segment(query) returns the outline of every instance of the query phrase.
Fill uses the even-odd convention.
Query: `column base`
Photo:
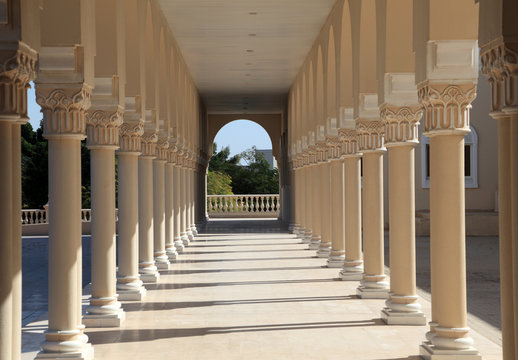
[[[288,231],[290,234],[294,234],[295,225],[294,223],[290,223],[288,226]]]
[[[187,236],[190,242],[194,240],[194,236],[193,232],[189,229],[188,233],[187,231]]]
[[[381,317],[384,322],[388,325],[419,325],[419,326],[427,324],[426,318],[424,313],[420,311],[418,312],[398,312],[388,308],[384,308],[381,312]]]
[[[321,241],[317,253],[317,257],[322,258],[329,258],[331,254],[331,242],[327,242]]]
[[[185,247],[181,238],[177,238],[176,240],[175,238],[174,244],[175,248],[178,253],[182,253],[184,251]]]
[[[330,268],[342,268],[344,264],[345,258],[345,254],[342,250],[342,252],[336,251],[331,251],[331,253],[327,261],[327,267]]]
[[[160,278],[160,275],[157,271],[156,273],[152,273],[140,274],[140,278],[143,282],[144,283],[158,283]]]
[[[339,278],[343,281],[360,281],[363,277],[363,272],[351,272],[343,270],[342,269],[339,273]]]
[[[319,236],[312,236],[312,237],[309,243],[308,249],[311,250],[316,250],[319,248],[321,241],[321,237]]]
[[[305,237],[305,229],[303,227],[299,226],[296,231],[295,233],[297,236],[297,238],[304,239]]]
[[[165,255],[161,255],[154,258],[155,262],[155,266],[156,266],[158,270],[169,270],[170,264],[168,257]]]
[[[196,225],[197,224],[192,224],[191,226],[191,230],[193,234],[193,236],[197,236],[198,235],[198,231]]]
[[[458,350],[450,349],[438,348],[426,340],[420,347],[420,355],[423,359],[428,360],[481,360],[482,358],[479,352],[474,348]]]
[[[190,244],[190,240],[187,234],[188,233],[184,233],[181,235],[181,239],[183,243],[184,247],[186,247]]]
[[[138,289],[134,290],[118,290],[119,300],[126,301],[141,301],[146,297],[147,293],[147,292],[146,288],[142,286]]]
[[[173,244],[166,248],[166,256],[168,257],[169,261],[173,261],[177,259],[178,257],[178,253],[174,244]]]
[[[388,299],[389,295],[389,290],[387,289],[380,289],[366,288],[365,286],[361,285],[357,288],[356,294],[361,298],[364,299]]]
[[[82,319],[82,323],[87,327],[120,327],[125,320],[126,315],[122,308],[113,314],[88,314],[84,315]]]
[[[303,238],[302,239],[302,243],[308,244],[311,243],[312,239],[312,232],[313,231],[305,229],[307,230],[304,230]]]
[[[47,352],[41,351],[36,355],[35,360],[39,359],[52,360],[94,360],[94,349],[90,343],[86,343],[81,351],[77,352],[63,353],[65,352]],[[48,345],[52,345],[52,343],[46,342],[42,346]]]
[[[143,286],[142,280],[141,282],[140,277],[118,277],[117,282],[117,292],[119,300],[130,301],[141,301],[146,296],[147,290]],[[124,282],[130,279],[131,279],[131,282]]]

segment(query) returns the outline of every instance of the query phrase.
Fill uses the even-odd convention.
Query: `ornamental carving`
[[[424,108],[424,126],[425,132],[438,132],[443,131],[465,133],[469,132],[469,113],[471,106],[471,102],[476,98],[476,83],[459,85],[443,84],[432,84],[426,83],[420,87],[418,92],[419,100]]]
[[[505,43],[501,42],[486,50],[481,55],[482,69],[482,73],[487,76],[491,87],[492,97],[492,111],[501,111],[504,107],[518,106],[518,98],[517,100],[518,90],[517,88],[518,84],[518,43]]]
[[[356,120],[356,131],[358,135],[359,139],[359,147],[361,151],[374,151],[385,150],[384,142],[385,128],[384,124],[381,120],[361,119],[361,118]]]
[[[339,136],[327,136],[326,139],[327,147],[328,159],[332,160],[333,159],[337,159],[341,158],[342,152],[341,154],[342,146]]]
[[[27,118],[27,89],[29,86],[29,82],[36,78],[36,71],[37,53],[23,42],[17,42],[18,48],[0,50],[0,113],[4,117]]]
[[[119,152],[141,152],[141,137],[144,133],[144,128],[142,122],[123,122],[120,128],[120,148]]]
[[[410,106],[397,106],[389,104],[383,104],[380,110],[380,114],[382,119],[385,124],[385,144],[388,145],[395,143],[403,143],[407,142],[414,143],[418,143],[418,131],[419,121],[424,111],[420,105]]]
[[[355,155],[359,153],[359,137],[356,130],[350,129],[339,129],[338,131],[340,140],[342,145],[342,149],[341,151],[343,155]]]
[[[154,158],[156,155],[156,145],[158,140],[158,136],[156,131],[150,130],[146,130],[145,128],[144,132],[141,137],[141,156],[150,157]]]
[[[121,107],[117,111],[97,110],[87,110],[86,115],[87,147],[98,146],[119,146],[119,133],[120,127],[123,121],[123,112]]]
[[[36,87],[36,100],[42,109],[43,117],[43,124],[44,136],[48,138],[58,136],[74,136],[84,138],[86,123],[86,110],[91,106],[91,88],[85,84],[81,87],[57,89]]]
[[[167,161],[168,157],[169,144],[169,140],[168,137],[158,137],[155,149],[156,153],[156,160],[165,161]]]

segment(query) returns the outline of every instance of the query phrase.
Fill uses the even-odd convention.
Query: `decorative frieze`
[[[419,99],[424,108],[424,130],[427,135],[433,135],[439,132],[456,133],[464,134],[469,132],[470,119],[469,114],[471,103],[476,98],[476,83],[470,83],[454,85],[455,84],[433,84],[426,82],[421,84],[418,91]]]
[[[119,146],[119,135],[120,127],[123,122],[123,110],[120,106],[115,112],[104,110],[90,110],[86,112],[86,116],[87,122],[86,126],[87,136],[87,146],[91,148],[92,147],[104,146],[117,147]]]
[[[487,76],[491,87],[492,95],[492,111],[501,111],[505,108],[518,106],[518,43],[505,43],[501,41],[490,45],[493,45],[487,49],[483,49],[481,56],[482,66],[482,73]]]
[[[327,136],[326,138],[328,159],[333,160],[340,159],[342,154],[342,144],[339,136],[337,132],[337,136]]]
[[[27,119],[27,88],[29,84],[36,76],[36,71],[37,53],[27,45],[22,42],[17,42],[13,48],[5,48],[0,50],[0,120],[5,120],[11,118],[17,120],[20,118]]]
[[[361,151],[384,151],[385,149],[384,143],[385,127],[384,123],[378,119],[377,120],[360,118],[356,120],[356,131],[358,135],[359,139],[359,146]]]
[[[346,129],[342,128],[338,130],[339,138],[342,147],[341,152],[343,156],[352,155],[359,155],[359,138],[356,130],[352,129]]]
[[[420,105],[410,106],[398,106],[385,103],[380,108],[380,115],[382,120],[385,124],[385,143],[387,146],[398,143],[419,143],[418,131],[419,121],[424,111]]]
[[[36,100],[42,109],[43,117],[43,129],[45,138],[69,136],[84,138],[86,123],[86,110],[91,106],[91,87],[85,84],[80,87],[74,87],[53,89],[44,87],[38,87],[36,93]]]

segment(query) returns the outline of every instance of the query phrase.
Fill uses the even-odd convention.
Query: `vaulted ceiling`
[[[187,63],[202,97],[210,113],[276,113],[282,109],[283,100],[295,78],[297,73],[334,4],[336,0],[160,0],[160,4]]]

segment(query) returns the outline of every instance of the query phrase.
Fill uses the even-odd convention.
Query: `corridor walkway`
[[[95,359],[100,360],[133,359],[264,359],[417,359],[418,346],[424,338],[427,327],[385,326],[379,318],[379,312],[383,305],[383,300],[360,300],[354,294],[358,282],[343,282],[336,279],[338,269],[323,268],[325,260],[314,257],[314,253],[292,235],[282,231],[277,222],[272,220],[222,221],[214,221],[181,255],[181,260],[171,266],[171,270],[163,272],[159,285],[148,286],[148,295],[144,302],[123,302],[128,319],[121,328],[88,329],[87,333],[95,349]],[[473,331],[472,335],[484,359],[501,359],[501,348]],[[430,304],[423,299],[423,305],[429,319]],[[45,328],[41,324],[31,324],[35,330]]]

